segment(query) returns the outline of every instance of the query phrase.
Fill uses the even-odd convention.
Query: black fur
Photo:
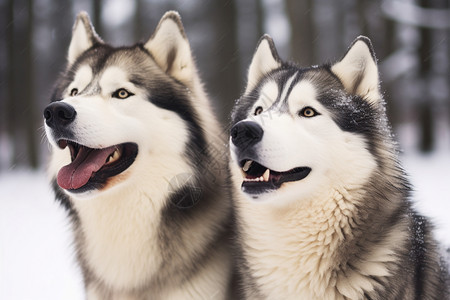
[[[158,249],[163,261],[162,265],[157,274],[136,290],[123,290],[128,294],[140,299],[152,293],[157,296],[161,290],[166,290],[168,285],[180,286],[190,280],[220,257],[226,258],[226,254],[222,255],[231,239],[229,235],[230,207],[227,182],[229,175],[226,168],[227,161],[226,150],[218,136],[210,137],[214,142],[207,142],[207,131],[195,107],[195,91],[191,91],[189,84],[178,80],[166,73],[170,71],[177,49],[168,54],[168,70],[164,70],[157,64],[152,55],[141,43],[130,47],[111,47],[92,36],[93,46],[80,55],[73,64],[69,65],[58,81],[51,98],[52,102],[62,100],[67,93],[67,88],[74,79],[75,74],[81,65],[89,65],[93,71],[94,76],[91,83],[76,95],[81,96],[99,92],[98,79],[96,74],[101,74],[108,66],[117,66],[127,71],[130,76],[128,80],[140,88],[148,92],[148,101],[159,108],[176,113],[186,126],[188,139],[184,147],[185,151],[181,156],[191,166],[194,173],[188,175],[189,184],[171,185],[172,190],[168,191],[163,209],[147,218],[158,217],[157,239],[151,241]],[[78,214],[70,198],[62,190],[54,179],[52,183],[56,197],[72,217],[74,227],[78,261],[81,265],[86,286],[94,286],[105,299],[113,297],[118,288],[109,286],[101,278],[97,278],[86,258],[85,248],[86,238],[80,222]],[[184,238],[193,231],[199,243]],[[170,13],[166,15],[181,25],[178,17]],[[143,194],[141,201],[154,201],[148,195]],[[223,276],[216,273],[210,276]],[[158,130],[158,128],[150,128],[147,130]],[[147,182],[151,187],[154,182]],[[183,37],[185,32],[180,28]]]
[[[130,73],[131,81],[136,84],[150,91],[149,101],[160,108],[172,111],[178,114],[186,123],[189,129],[189,140],[186,149],[186,154],[194,169],[201,169],[205,167],[202,162],[208,159],[209,154],[206,150],[207,146],[203,130],[199,120],[191,104],[191,100],[187,99],[186,92],[188,88],[180,82],[168,76],[164,76],[161,70],[152,63],[153,59],[149,52],[145,50],[142,44],[136,44],[135,46],[114,48],[106,44],[101,43],[97,43],[80,56],[60,77],[51,98],[51,102],[62,100],[67,88],[74,79],[76,70],[83,64],[87,63],[92,69],[94,74],[99,74],[106,67],[131,53],[137,54],[138,61],[136,63],[145,63],[142,69],[153,69],[156,73],[152,80],[145,79],[145,74],[139,73],[132,69]],[[76,137],[67,133],[64,137],[74,140]],[[84,91],[79,91],[78,95],[82,95],[84,92],[92,87],[89,84]],[[160,88],[169,86],[172,88]]]
[[[403,245],[394,245],[396,260],[384,264],[392,275],[387,277],[371,276],[372,280],[377,283],[375,290],[364,294],[364,299],[450,299],[450,282],[448,270],[439,253],[437,243],[433,238],[430,221],[416,212],[410,199],[411,187],[399,162],[397,145],[393,139],[387,118],[383,99],[370,101],[355,93],[363,77],[358,77],[354,82],[353,91],[346,91],[343,84],[333,72],[329,64],[318,67],[301,68],[293,64],[279,61],[281,66],[262,77],[252,90],[242,96],[236,103],[231,116],[231,126],[253,115],[250,109],[261,96],[261,89],[267,81],[276,82],[278,86],[278,95],[272,107],[279,112],[286,108],[279,109],[280,96],[289,78],[296,74],[293,85],[305,79],[316,87],[317,99],[331,114],[333,119],[341,130],[359,135],[364,138],[367,148],[375,159],[377,167],[369,182],[360,189],[365,192],[353,215],[351,224],[352,236],[344,235],[344,239],[338,248],[336,258],[336,270],[345,274],[345,270],[355,270],[357,264],[364,263],[364,255],[374,248],[383,244],[389,233],[399,231],[405,233],[408,237]],[[244,223],[237,218],[237,240],[241,242],[237,247],[237,259],[241,272],[243,289],[248,299],[265,299],[248,262],[251,258],[247,257],[244,250],[249,237],[242,235]],[[376,61],[370,42],[367,38],[358,38],[369,46],[372,57]],[[267,107],[267,113],[271,113],[271,108]],[[289,86],[287,98],[291,90]]]

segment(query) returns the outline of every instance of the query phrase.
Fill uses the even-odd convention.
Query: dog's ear
[[[248,71],[247,82],[245,93],[247,93],[254,88],[262,76],[277,68],[281,67],[282,63],[280,59],[272,39],[268,34],[262,36],[258,43],[257,47],[254,54]]]
[[[189,43],[185,34],[184,28],[182,24],[180,15],[174,11],[169,11],[164,14],[157,27],[154,33],[146,43],[144,46],[151,54],[158,65],[163,70],[169,75],[182,82],[189,83],[192,79],[195,73],[195,67]]]
[[[379,80],[378,69],[375,54],[370,39],[361,35],[353,41],[353,42],[342,59],[331,67],[332,72],[339,78],[347,91],[348,92],[362,97],[367,100],[375,103],[380,100],[379,85]]]
[[[73,64],[78,57],[84,52],[90,48],[97,43],[104,43],[97,34],[94,29],[91,23],[89,16],[86,12],[82,11],[77,15],[75,23],[73,27],[71,40],[68,53],[68,61],[69,65]]]

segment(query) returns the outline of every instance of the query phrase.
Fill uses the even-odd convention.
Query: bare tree
[[[36,112],[36,102],[34,90],[34,79],[33,40],[34,17],[33,0],[27,0],[27,17],[26,36],[25,41],[26,43],[24,51],[24,60],[25,66],[23,76],[25,80],[24,97],[23,101],[25,102],[23,107],[22,116],[26,120],[25,124],[26,146],[27,144],[29,165],[34,169],[38,167],[38,158],[37,141],[38,127],[35,116]]]
[[[144,0],[135,0],[135,12],[133,28],[134,35],[134,39],[137,41],[142,38],[142,35],[144,23],[142,19],[143,1]]]
[[[382,21],[380,25],[383,34],[381,36],[374,34],[377,39],[375,41],[377,45],[380,45],[379,50],[377,48],[377,55],[381,58],[385,58],[394,53],[396,45],[395,44],[396,34],[395,36],[396,28],[396,24],[393,20],[387,18]],[[387,111],[388,117],[394,129],[399,122],[398,102],[395,97],[396,95],[396,86],[398,86],[398,79],[395,79],[391,81],[384,81],[383,88],[387,97],[386,101]]]
[[[4,115],[5,119],[5,127],[9,142],[12,144],[12,152],[14,152],[15,144],[14,138],[15,134],[15,124],[14,120],[15,104],[15,99],[16,99],[14,87],[15,86],[14,69],[13,62],[15,61],[14,42],[14,32],[15,28],[14,23],[14,0],[8,0],[6,6],[6,20],[7,18],[6,37],[5,39],[6,43],[6,69],[5,73],[6,83],[6,92],[5,103],[4,107],[6,112]],[[13,161],[7,162],[13,164],[17,163],[15,157],[12,157]]]
[[[93,16],[92,21],[96,31],[100,36],[103,36],[104,32],[103,31],[102,21],[101,18],[102,4],[102,0],[93,0]]]
[[[256,0],[256,19],[257,25],[256,23],[257,33],[257,37],[260,38],[264,33],[264,12],[262,0]]]
[[[7,33],[7,53],[8,61],[7,72],[8,94],[6,107],[7,111],[7,117],[6,126],[9,133],[13,156],[11,165],[28,165],[34,168],[38,166],[37,144],[36,140],[37,130],[34,116],[35,110],[33,98],[33,47],[32,43],[33,33],[33,0],[27,0],[19,3],[12,1],[8,1],[8,11],[7,16],[8,20]],[[16,13],[16,4],[21,6],[19,13]]]
[[[432,46],[432,31],[428,28],[422,26],[419,30],[420,32],[421,42],[419,48],[419,59],[420,63],[419,68],[419,75],[423,83],[422,94],[418,108],[419,118],[419,122],[421,133],[419,147],[421,151],[426,152],[431,151],[434,143],[434,139],[432,109],[432,99],[428,92],[430,83],[429,81],[432,73],[432,62],[431,58]],[[431,6],[430,0],[420,0],[419,2],[422,7],[426,8]]]
[[[313,16],[313,8],[314,10],[313,0],[304,0],[300,1],[296,0],[286,0],[286,5],[285,5],[290,23],[291,31],[291,43],[290,57],[301,65],[308,66],[315,63],[315,49],[314,45],[315,31],[315,26]]]
[[[237,19],[236,6],[235,0],[232,0],[224,2],[220,1],[215,1],[211,4],[211,17],[210,22],[214,25],[215,35],[217,39],[212,47],[213,51],[213,56],[217,58],[211,62],[214,66],[213,74],[209,74],[209,88],[215,98],[218,99],[220,116],[222,122],[227,122],[229,114],[234,104],[234,100],[238,98],[241,90],[241,85],[242,81],[240,76],[240,72],[238,54]]]

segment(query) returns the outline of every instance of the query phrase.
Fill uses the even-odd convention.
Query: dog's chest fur
[[[333,190],[324,201],[315,200],[301,207],[289,208],[278,211],[250,203],[245,199],[239,200],[238,213],[241,223],[241,232],[244,243],[244,255],[253,278],[252,279],[261,293],[268,299],[357,299],[374,291],[378,284],[372,277],[389,277],[389,263],[395,261],[394,249],[381,246],[374,247],[370,252],[359,253],[360,257],[349,258],[341,247],[353,239],[357,225],[355,199],[345,190]],[[394,230],[382,245],[397,245],[404,242],[405,234],[399,234],[399,230]]]
[[[160,217],[159,208],[155,207],[160,201],[155,201],[144,191],[134,191],[130,190],[127,195],[119,195],[108,198],[98,198],[87,201],[80,201],[75,204],[80,220],[82,234],[84,238],[83,242],[85,246],[83,256],[87,263],[94,271],[98,277],[115,286],[128,287],[142,284],[159,269],[162,258],[159,252],[157,234]]]

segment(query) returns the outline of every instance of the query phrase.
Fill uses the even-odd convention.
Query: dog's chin
[[[123,181],[126,172],[133,164],[138,154],[138,148],[137,144],[129,142],[110,146],[103,148],[92,148],[69,140],[61,139],[57,143],[60,149],[70,148],[71,162],[67,165],[60,168],[56,178],[57,184],[68,193],[79,198],[87,198],[100,192],[107,190]]]
[[[267,194],[272,194],[281,190],[287,185],[291,183],[298,182],[306,178],[311,173],[311,168],[306,166],[296,167],[286,171],[281,172],[272,170],[257,162],[249,159],[243,159],[239,164],[243,178],[241,188],[242,192],[250,198],[254,200],[264,199]]]

